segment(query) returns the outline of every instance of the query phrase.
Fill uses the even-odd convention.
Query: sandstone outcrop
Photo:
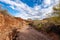
[[[12,32],[13,29],[19,29],[24,25],[22,24],[26,25],[24,23],[26,22],[24,20],[20,18],[16,18],[12,16],[8,15],[4,15],[3,13],[0,13],[0,40],[9,40],[9,37],[8,36],[10,32]]]

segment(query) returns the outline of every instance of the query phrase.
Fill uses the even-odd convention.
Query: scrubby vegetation
[[[45,31],[46,34],[50,34],[54,35],[52,34],[53,32],[55,36],[56,35],[58,35],[60,39],[60,6],[55,7],[54,5],[53,10],[53,14],[52,12],[51,17],[43,19],[44,20],[32,20],[33,23],[30,22],[29,25],[30,25],[36,29],[36,30],[41,32],[42,30],[44,34]]]
[[[1,5],[0,7],[0,13],[2,13],[4,15],[13,16],[5,9],[1,8]]]
[[[18,32],[16,28],[15,27],[12,31],[12,32],[9,33],[9,36],[10,40],[17,40],[17,38],[19,35],[18,36],[19,30]]]
[[[60,35],[60,25],[51,24],[46,30],[47,33],[53,32],[59,35]]]

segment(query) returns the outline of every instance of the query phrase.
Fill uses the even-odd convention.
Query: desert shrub
[[[4,14],[2,15],[6,15],[13,16],[10,14],[9,13],[6,9],[3,9],[0,5],[0,13]]]
[[[46,28],[46,32],[49,32],[54,31],[53,28],[54,30],[56,26],[54,24],[52,25],[48,25],[50,26]]]
[[[40,28],[43,27],[43,24],[41,23],[37,25],[39,29]]]
[[[57,34],[60,35],[60,25],[51,24],[46,30],[47,33],[51,33],[52,32]]]
[[[43,28],[43,24],[41,23],[37,25],[37,30],[41,30]]]
[[[18,36],[19,31],[16,31],[18,30],[14,28],[13,30],[12,28],[12,32],[9,33],[9,39],[12,40],[16,40],[19,35]]]
[[[30,23],[27,25],[34,26],[32,25],[34,24]]]

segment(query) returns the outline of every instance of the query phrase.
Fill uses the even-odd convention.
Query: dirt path
[[[27,26],[26,27],[24,26],[25,27],[21,28],[19,33],[17,35],[19,36],[15,39],[20,40],[52,40],[43,34],[37,31],[31,27]]]

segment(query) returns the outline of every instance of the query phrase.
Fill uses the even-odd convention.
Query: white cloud
[[[9,6],[13,9],[16,9],[12,6]]]
[[[34,8],[29,7],[28,5],[18,0],[14,1],[8,0],[0,0],[2,2],[4,2],[11,5],[10,7],[14,10],[16,10],[20,12],[18,13],[14,16],[25,18],[23,19],[32,18],[38,18],[42,19],[48,16],[45,15],[49,13],[53,10],[52,9],[53,5],[52,5],[47,8],[42,9],[41,6],[41,5],[35,5]],[[44,4],[43,2],[42,6],[46,7],[46,6],[50,5],[52,0],[44,0]],[[53,0],[55,1],[57,0]],[[56,1],[56,3],[57,3],[57,2]],[[14,7],[15,6],[17,7]]]
[[[51,4],[51,0],[44,0],[44,3],[48,5]]]

